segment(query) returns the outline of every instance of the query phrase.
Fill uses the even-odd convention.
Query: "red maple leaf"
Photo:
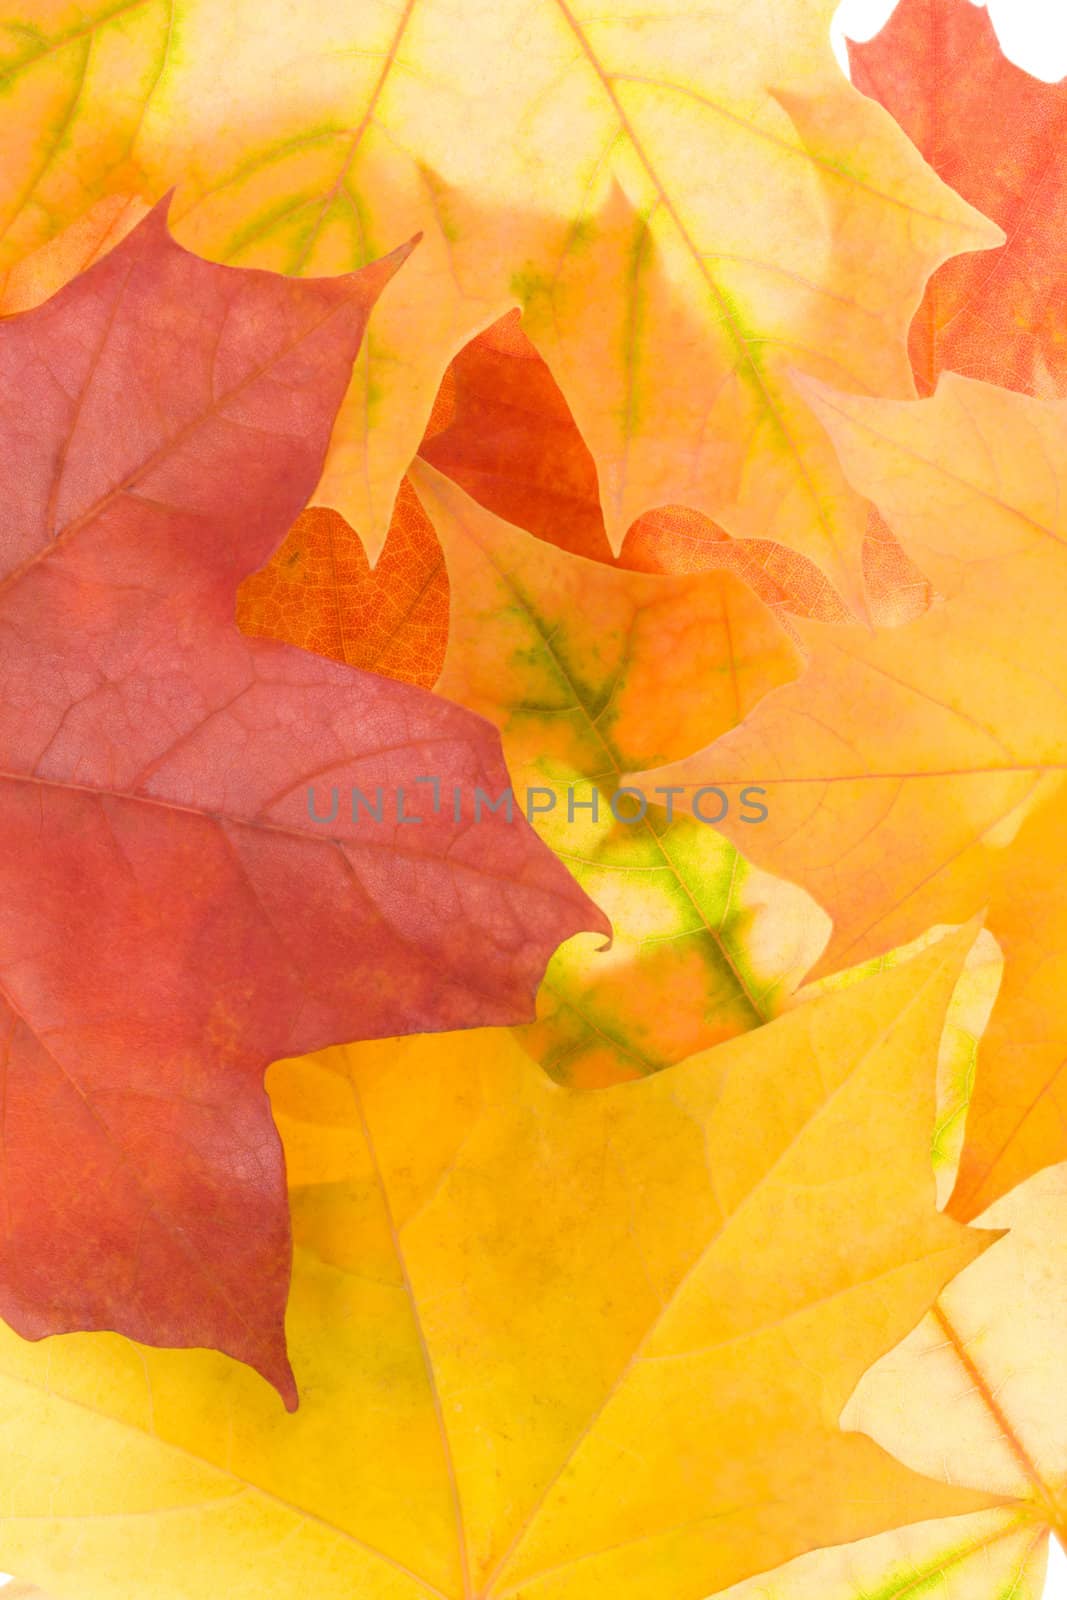
[[[1008,240],[999,249],[955,256],[933,274],[910,332],[910,352],[920,394],[932,394],[940,371],[951,370],[1024,392],[1047,396],[1067,394],[1067,268],[1062,245],[1067,219],[1067,82],[1048,84],[1030,76],[1003,56],[987,10],[963,0],[901,0],[885,28],[869,43],[848,45],[855,86],[887,108],[941,178],[1004,229]]]
[[[237,582],[269,557],[314,487],[370,308],[407,250],[339,279],[301,280],[208,264],[175,245],[158,208],[112,253],[43,306],[0,324],[0,427],[5,511],[0,542],[0,1110],[0,1312],[25,1337],[107,1327],[152,1344],[213,1346],[255,1366],[295,1405],[283,1327],[291,1252],[282,1155],[262,1081],[270,1060],[360,1038],[526,1020],[548,955],[566,936],[607,923],[522,819],[470,808],[475,786],[494,796],[509,783],[496,732],[478,717],[418,689],[238,632],[233,619]],[[351,821],[351,787],[383,792],[383,821]],[[335,787],[339,814],[328,826],[309,816],[308,785],[325,814]],[[415,826],[395,820],[393,795],[404,785]]]

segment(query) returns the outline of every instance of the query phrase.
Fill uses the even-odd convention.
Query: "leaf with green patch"
[[[596,939],[573,940],[551,963],[539,997],[539,1019],[522,1032],[526,1044],[554,1076],[571,1083],[603,1083],[647,1073],[774,1017],[820,953],[829,925],[806,894],[753,868],[706,823],[667,814],[666,797],[652,795],[643,821],[617,821],[611,807],[623,773],[639,753],[690,750],[707,742],[709,730],[731,728],[772,686],[792,679],[798,669],[796,651],[767,608],[734,574],[722,571],[675,577],[622,571],[553,547],[500,520],[420,461],[410,475],[444,548],[451,584],[450,639],[438,690],[498,724],[519,805],[532,793],[534,825],[612,922],[615,941],[607,952]],[[633,795],[617,800],[620,817],[638,814],[640,801]]]

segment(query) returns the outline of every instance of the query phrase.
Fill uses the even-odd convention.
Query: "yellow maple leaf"
[[[138,162],[138,147],[146,115],[167,67],[176,14],[175,0],[93,0],[85,7],[68,0],[33,0],[25,6],[5,4],[0,14],[0,125],[4,158],[0,197],[0,272],[43,247],[100,203],[118,194],[138,195],[150,182]]]
[[[762,866],[802,884],[832,916],[835,926],[821,972],[902,943],[936,922],[961,922],[984,906],[1006,962],[1003,988],[982,1044],[953,1213],[967,1219],[1033,1172],[1067,1154],[1067,1076],[1062,998],[1067,986],[1067,874],[1063,871],[1067,706],[1062,689],[1067,591],[1067,404],[1039,401],[947,374],[932,399],[907,404],[826,393],[814,397],[856,486],[874,500],[907,551],[930,577],[944,600],[917,622],[883,633],[796,621],[812,657],[802,677],[768,695],[744,724],[695,757],[628,780],[642,784],[694,782],[711,767],[727,792],[740,783],[764,783],[769,820],[745,833],[744,848]],[[732,838],[741,834],[728,814],[721,827]]]
[[[965,1123],[973,1094],[979,1046],[1002,982],[1004,962],[1002,952],[988,929],[982,929],[970,950],[949,1006],[938,1059],[937,1118],[933,1134],[931,1155],[936,1178],[939,1205],[944,1206],[952,1195],[963,1146]],[[909,959],[952,930],[936,926],[913,942],[801,987],[792,998],[792,1003],[802,1003],[816,996],[844,988]]]
[[[799,1557],[777,1569],[726,1589],[715,1600],[900,1600],[905,1597],[933,1594],[944,1600],[1043,1600],[1048,1543],[1048,1530],[1018,1510],[994,1509],[983,1512],[923,1522],[871,1538]]]
[[[842,1416],[842,1426],[864,1432],[901,1461],[934,1480],[981,1489],[1004,1503],[984,1512],[933,1521],[840,1548],[820,1551],[728,1591],[728,1600],[880,1600],[934,1588],[946,1600],[986,1600],[993,1595],[1011,1595],[1014,1600],[1041,1600],[1050,1532],[1067,1539],[1067,1422],[1063,1402],[1062,1364],[1067,1293],[1067,1166],[1060,1164],[1029,1180],[982,1215],[981,1226],[1011,1230],[981,1259],[948,1285],[918,1327],[861,1379]]]
[[[937,1212],[929,1156],[938,1043],[949,997],[974,934],[973,926],[870,981],[812,1000],[762,1029],[642,1081],[588,1093],[553,1086],[503,1029],[346,1047],[275,1065],[269,1084],[288,1162],[297,1250],[287,1333],[302,1400],[292,1417],[249,1371],[213,1352],[145,1349],[111,1335],[71,1335],[33,1345],[0,1328],[0,1396],[9,1444],[1,1457],[0,1562],[76,1600],[193,1600],[207,1574],[227,1600],[352,1600],[588,1600],[699,1596],[800,1551],[920,1517],[982,1509],[990,1497],[925,1482],[863,1437],[838,1431],[838,1415],[858,1377],[915,1322],[946,1282],[990,1242]]]
[[[316,501],[334,505],[380,549],[398,482],[417,448],[443,371],[464,340],[517,302],[525,306],[597,457],[614,548],[639,512],[681,498],[737,535],[778,538],[813,558],[857,605],[864,508],[842,481],[826,437],[788,375],[793,367],[869,393],[912,394],[904,337],[928,276],[948,255],[997,245],[1004,236],[937,179],[889,117],[839,76],[828,46],[831,0],[793,0],[766,16],[737,0],[704,0],[683,13],[667,0],[629,0],[607,15],[589,0],[391,0],[376,7],[297,7],[279,0],[154,0],[32,0],[0,21],[7,185],[0,202],[0,266],[39,246],[103,195],[120,187],[152,197],[177,182],[173,219],[178,239],[208,257],[302,274],[348,271],[421,231],[424,241],[381,305],[358,368]]]

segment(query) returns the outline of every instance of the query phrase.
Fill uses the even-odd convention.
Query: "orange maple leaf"
[[[387,541],[375,568],[371,570],[360,538],[336,511],[314,506],[301,514],[266,567],[245,579],[238,590],[236,620],[244,634],[276,639],[402,681],[430,688],[438,681],[448,636],[449,588],[443,556],[433,528],[406,477],[400,488]]]
[[[946,373],[932,399],[906,404],[810,390],[856,487],[877,503],[907,551],[929,575],[945,600],[905,628],[879,632],[796,621],[811,657],[802,677],[768,695],[742,725],[696,756],[629,780],[640,784],[714,781],[730,792],[741,783],[766,785],[769,820],[745,832],[744,847],[758,863],[805,886],[834,918],[822,972],[903,943],[938,921],[960,922],[988,904],[990,929],[1005,951],[1005,983],[984,1041],[953,1210],[968,1218],[1038,1168],[1067,1154],[1067,1034],[1060,1019],[1067,980],[1067,875],[1063,863],[1067,717],[1062,689],[1067,576],[1067,404],[1039,401]],[[740,831],[729,814],[720,826],[740,844]]]

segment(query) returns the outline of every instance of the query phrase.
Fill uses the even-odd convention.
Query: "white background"
[[[1050,82],[1067,75],[1067,6],[1060,10],[1055,0],[989,0],[988,7],[1002,48],[1007,56],[1025,70]],[[832,26],[834,49],[843,68],[847,73],[847,58],[843,42],[846,37],[861,41],[870,38],[879,31],[895,8],[896,0],[842,0]],[[1044,1600],[1067,1600],[1067,1558],[1054,1539],[1051,1544],[1048,1574]],[[0,1574],[0,1588],[13,1580]]]
[[[1003,52],[1027,72],[1051,82],[1067,75],[1067,9],[1054,0],[989,0],[988,7]],[[846,36],[859,41],[866,40],[879,31],[895,8],[895,0],[842,0],[832,26],[835,50],[844,67],[845,57],[842,41]]]

